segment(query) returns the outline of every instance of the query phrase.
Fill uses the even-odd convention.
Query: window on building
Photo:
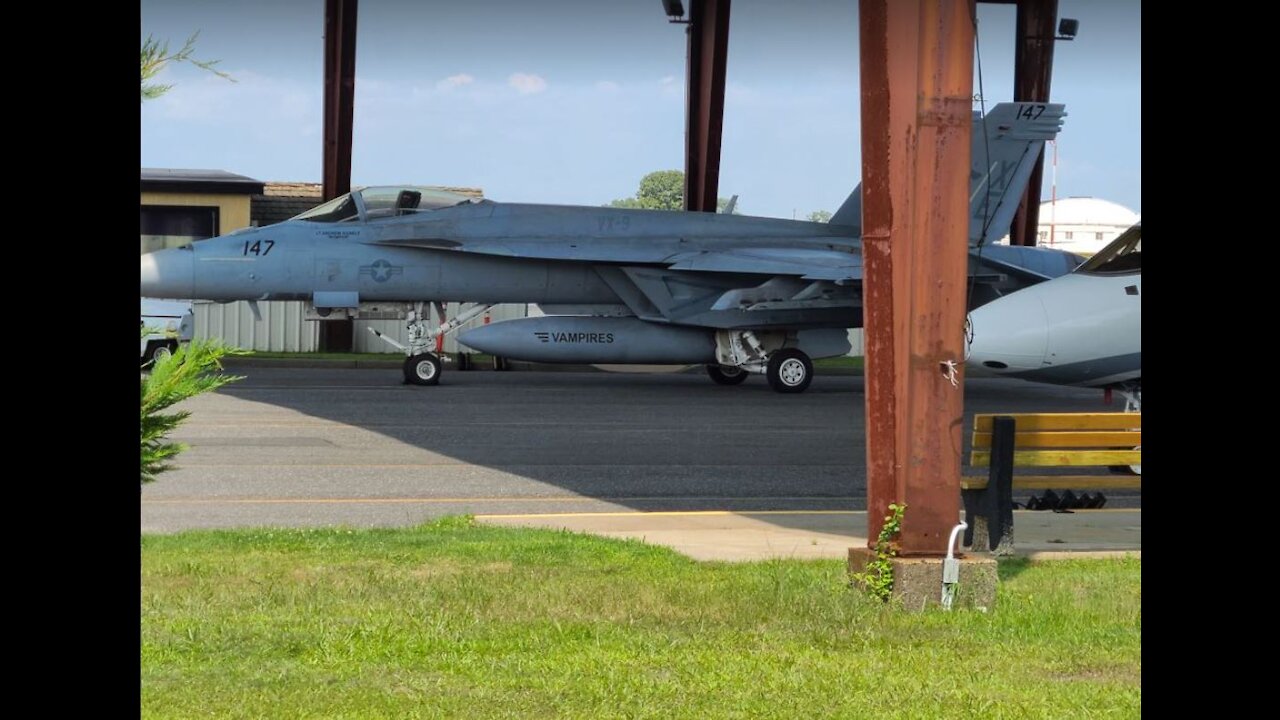
[[[1038,234],[1038,238],[1041,242],[1047,239],[1047,231],[1039,231]]]
[[[180,247],[189,244],[194,241],[216,236],[219,230],[219,208],[204,206],[140,206],[141,253],[145,253],[167,248]]]
[[[1073,239],[1073,232],[1071,231],[1066,231],[1065,234],[1065,239],[1069,240]]]
[[[1103,240],[1104,234],[1103,232],[1099,232],[1095,233],[1095,239],[1101,241],[1099,240]]]

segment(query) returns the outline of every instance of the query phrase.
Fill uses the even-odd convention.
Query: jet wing
[[[831,238],[752,238],[742,240],[741,246],[722,249],[688,249],[692,243],[681,239],[633,238],[538,240],[459,240],[415,238],[381,240],[377,244],[471,253],[495,256],[629,265],[640,264],[662,265],[674,270],[796,276],[805,279],[847,283],[862,278],[862,261],[860,255],[836,249],[819,249],[811,246],[818,243],[830,246]],[[811,247],[793,247],[806,242]]]
[[[810,280],[826,280],[839,283],[845,283],[862,278],[862,259],[860,255],[836,250],[824,250],[756,247],[721,251],[704,251],[685,253],[670,257],[666,261],[673,270],[791,275]]]

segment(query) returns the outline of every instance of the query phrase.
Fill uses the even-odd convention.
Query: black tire
[[[426,353],[408,357],[403,366],[405,382],[409,384],[427,386],[438,385],[442,371],[442,365],[438,357],[430,353]]]
[[[706,370],[711,379],[718,385],[736,385],[740,384],[746,380],[748,373],[741,368],[731,367],[725,367],[717,365],[707,365]]]
[[[796,349],[790,348],[777,351],[770,356],[766,373],[770,386],[776,391],[782,393],[799,393],[804,391],[812,381],[813,373],[813,365],[806,353]]]
[[[505,358],[496,355],[492,357],[492,369],[495,371],[505,371],[509,369]]]
[[[471,369],[471,355],[468,353],[456,353],[456,369],[460,371],[466,371]]]

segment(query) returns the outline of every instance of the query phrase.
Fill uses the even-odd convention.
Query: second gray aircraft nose
[[[194,253],[191,249],[181,248],[179,249],[167,249],[141,255],[141,269],[140,288],[142,297],[177,299],[191,299],[194,294]]]

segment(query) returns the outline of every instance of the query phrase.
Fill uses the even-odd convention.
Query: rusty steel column
[[[722,133],[728,36],[731,0],[691,0],[690,23],[688,27],[688,45],[685,186],[685,210],[716,212]]]
[[[357,12],[358,0],[325,0],[325,68],[323,173],[322,188],[323,200],[327,201],[350,191],[355,75]],[[349,320],[320,321],[319,349],[323,351],[348,352],[354,348],[353,323]]]
[[[902,556],[944,555],[950,530],[958,523],[963,411],[963,361],[974,32],[974,0],[861,0],[860,9],[864,292],[869,546],[873,546],[891,502],[907,503],[901,534]]]
[[[325,0],[325,65],[323,199],[326,201],[350,191],[351,160],[355,74],[357,12],[358,0]]]
[[[1015,46],[1014,101],[1049,102],[1053,55],[1055,41],[1058,0],[1017,0],[1017,38]],[[1045,152],[1042,147],[1010,229],[1010,244],[1032,246],[1037,245],[1039,209]]]

